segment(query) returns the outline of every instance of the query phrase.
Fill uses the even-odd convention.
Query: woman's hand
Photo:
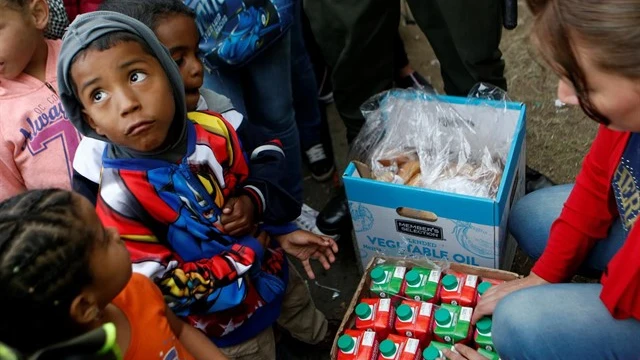
[[[458,344],[454,346],[456,351],[456,352],[447,349],[443,349],[442,352],[448,360],[488,360],[487,358],[481,355],[475,350],[469,347],[462,344]]]
[[[546,284],[549,283],[532,272],[527,277],[520,279],[509,281],[499,285],[490,287],[482,296],[472,315],[471,323],[474,324],[482,317],[493,314],[495,308],[499,301],[507,295],[515,291],[529,287]]]

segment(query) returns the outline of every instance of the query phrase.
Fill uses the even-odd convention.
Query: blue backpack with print
[[[293,22],[294,14],[294,0],[184,0],[185,4],[196,12],[196,21],[200,35],[200,42],[199,46],[205,65],[210,69],[221,67],[241,67],[285,34]]]

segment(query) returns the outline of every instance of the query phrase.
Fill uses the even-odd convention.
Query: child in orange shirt
[[[141,275],[132,275],[129,255],[116,230],[102,226],[91,203],[83,197],[67,191],[50,189],[30,191],[12,198],[0,204],[0,287],[2,291],[0,298],[0,340],[22,352],[28,353],[75,336],[109,322],[115,324],[117,335],[116,341],[126,359],[225,359],[216,346],[200,332],[182,321],[167,307],[159,290],[150,280]]]

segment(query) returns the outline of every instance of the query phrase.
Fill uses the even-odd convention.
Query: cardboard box
[[[350,163],[343,176],[356,238],[356,248],[363,267],[374,256],[429,258],[492,268],[510,268],[515,247],[508,239],[506,226],[512,203],[525,194],[525,105],[521,103],[507,103],[502,126],[495,130],[513,133],[513,137],[496,199],[481,198],[377,181],[370,178],[367,167]],[[495,115],[493,107],[503,107],[504,103],[477,100],[471,103],[465,98],[442,96],[442,100],[451,104],[463,117],[479,122],[484,118]]]
[[[371,297],[376,298],[375,294],[370,293],[369,289],[371,284],[369,274],[372,268],[383,263],[404,266],[408,268],[418,267],[433,268],[434,262],[396,258],[389,258],[373,257],[370,261],[364,271],[364,273],[348,307],[342,322],[335,336],[330,356],[332,360],[337,359],[337,342],[339,337],[343,334],[345,330],[353,328],[355,323],[355,308],[361,299]],[[493,279],[509,281],[521,278],[518,274],[506,271],[455,263],[448,263],[449,269],[460,272]],[[441,266],[446,265],[441,262],[435,261],[435,265]]]

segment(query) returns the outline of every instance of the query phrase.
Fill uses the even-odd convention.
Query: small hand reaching
[[[310,264],[310,259],[318,260],[326,271],[330,269],[332,263],[335,262],[335,255],[338,251],[338,247],[336,243],[332,238],[320,236],[305,230],[298,230],[288,234],[277,236],[276,239],[280,244],[286,253],[300,260],[307,274],[310,279],[315,279],[315,274]]]

